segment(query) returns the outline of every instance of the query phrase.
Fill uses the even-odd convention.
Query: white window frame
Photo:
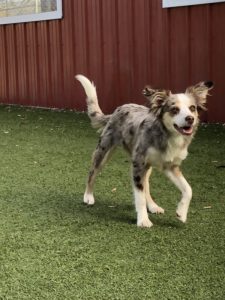
[[[162,2],[163,8],[176,7],[183,6],[196,5],[205,4],[216,3],[225,2],[225,0],[163,0],[163,4]]]
[[[0,25],[7,24],[11,24],[28,22],[41,21],[46,20],[61,19],[62,17],[62,0],[56,0],[57,6],[57,10],[55,11],[38,13],[34,14],[20,15],[16,16],[4,17],[0,17]]]

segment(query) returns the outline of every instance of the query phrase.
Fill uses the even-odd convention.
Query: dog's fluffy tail
[[[102,111],[99,106],[98,101],[96,90],[96,88],[93,83],[90,82],[89,79],[82,75],[76,75],[75,78],[80,82],[84,89],[87,97],[86,102],[87,100],[88,115],[91,120],[92,126],[95,128],[100,128],[104,127],[107,123],[110,117],[110,115],[104,115]]]

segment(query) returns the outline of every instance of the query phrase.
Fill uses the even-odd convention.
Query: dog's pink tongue
[[[183,134],[187,135],[191,135],[193,130],[192,127],[187,128],[189,127],[184,127],[181,129]]]

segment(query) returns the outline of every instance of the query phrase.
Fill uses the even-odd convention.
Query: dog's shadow
[[[102,198],[97,199],[96,203],[93,205],[87,205],[82,202],[83,194],[79,193],[72,195],[54,196],[51,202],[54,202],[54,209],[50,211],[56,214],[60,214],[61,218],[65,217],[66,218],[71,218],[71,222],[75,218],[88,222],[95,223],[101,223],[105,224],[110,222],[128,224],[136,226],[136,214],[134,206],[132,202],[130,203],[125,202],[121,203],[111,203],[107,200]],[[161,215],[157,215],[149,213],[150,220],[152,221],[154,225],[162,227],[182,229],[184,225],[178,220],[174,217],[169,214]]]
[[[106,223],[107,222],[117,222],[127,224],[127,223],[132,224],[136,224],[135,213],[134,207],[131,202],[130,204],[126,203],[118,203],[118,204],[114,202],[112,203],[106,199],[100,198],[96,199],[96,203],[93,205],[88,205],[82,202],[83,195],[79,196],[79,198],[76,197],[77,202],[76,205],[76,211],[80,214],[84,214],[90,216],[90,217],[93,221]]]

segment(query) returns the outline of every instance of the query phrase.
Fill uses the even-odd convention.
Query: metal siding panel
[[[190,64],[189,83],[187,84],[193,85],[201,81],[206,80],[211,80],[210,63],[210,53],[211,43],[208,38],[210,34],[210,13],[209,6],[203,5],[202,6],[198,6],[190,8],[190,55]],[[208,111],[201,114],[201,119],[207,122],[208,116]]]
[[[25,24],[18,24],[15,28],[16,41],[17,59],[17,67],[18,65],[17,72],[18,83],[17,100],[22,104],[27,104],[27,93],[28,87],[27,80],[28,82],[27,69],[27,52]]]
[[[85,17],[86,23],[86,31],[87,53],[87,61],[88,73],[92,78],[96,78],[100,77],[101,73],[101,71],[99,67],[101,66],[101,58],[102,52],[101,48],[102,44],[101,38],[100,15],[100,8],[99,1],[94,2],[92,1],[86,1],[86,19]]]
[[[0,26],[0,46],[1,44],[0,51],[0,99],[1,103],[7,103],[8,101],[8,79],[7,81],[8,75],[7,56],[7,50],[5,34],[5,28],[4,26]]]
[[[27,23],[25,29],[26,27],[27,47],[27,63],[28,81],[27,100],[27,104],[30,105],[34,106],[38,105],[38,98],[39,100],[38,93],[38,80],[39,74],[38,76],[39,69],[37,47],[36,25],[36,24],[37,23]]]
[[[40,22],[38,23],[37,24],[37,52],[39,64],[39,73],[38,84],[39,94],[38,105],[42,107],[47,106],[51,106],[52,96],[51,74],[50,72],[51,66],[49,56],[49,38],[48,23],[44,22]]]
[[[196,83],[201,80],[210,79],[215,80],[215,88],[212,92],[213,96],[209,101],[209,109],[208,114],[204,116],[204,120],[215,121],[225,121],[225,105],[224,101],[225,87],[223,83],[225,75],[225,44],[224,40],[225,32],[225,3],[169,9],[162,9],[160,0],[141,0],[137,1],[117,0],[68,0],[63,2],[63,20],[58,20],[0,26],[0,102],[9,103],[64,108],[86,109],[84,93],[81,87],[74,79],[74,74],[81,73],[91,78],[97,86],[100,104],[104,112],[110,113],[117,106],[131,101],[143,103],[144,99],[140,92],[146,83],[154,86],[170,88],[174,91],[183,91],[187,85]]]
[[[62,46],[63,68],[64,72],[62,78],[63,83],[64,87],[64,95],[63,93],[64,103],[66,108],[75,107],[74,99],[75,89],[75,81],[74,77],[75,73],[74,61],[75,57],[74,46],[74,32],[75,30],[73,21],[74,17],[74,1],[68,2],[70,1],[64,1],[64,10],[68,12],[67,14],[67,18],[62,20]]]
[[[74,4],[74,34],[72,38],[75,51],[74,60],[74,66],[75,74],[82,74],[87,75],[87,54],[88,48],[86,36],[86,18],[88,18],[85,10],[86,4],[84,0],[77,0]],[[81,87],[78,82],[74,82],[73,84],[75,88],[74,98],[75,100],[75,108],[79,110],[85,110],[86,108],[83,91]],[[64,11],[65,16],[66,11]],[[69,0],[72,1],[74,0]]]
[[[169,47],[171,47],[170,54],[170,69],[171,83],[171,87],[174,91],[179,92],[183,91],[189,81],[189,68],[190,64],[189,62],[190,56],[190,52],[189,45],[190,47],[189,38],[189,8],[178,8],[171,11],[170,19],[171,33],[170,38],[170,43]]]
[[[102,38],[102,33],[101,35],[102,29],[101,20],[102,16],[101,12],[102,6],[100,5],[100,1],[86,1],[85,11],[87,16],[85,17],[86,23],[86,41],[87,53],[86,51],[87,57],[87,76],[94,80],[95,83],[98,87],[98,92],[99,102],[100,106],[104,106],[102,102],[103,98],[102,88],[104,88],[102,84],[102,71],[103,65],[102,61],[104,56]]]
[[[210,31],[209,26],[209,21],[208,17],[209,11],[207,6],[203,5],[199,6],[190,9],[190,60],[191,58],[190,67],[190,77],[189,79],[191,84],[197,83],[199,81],[206,80],[210,78],[210,70],[209,65],[210,57],[210,44],[208,40],[209,32]]]
[[[151,62],[150,69],[151,75],[152,81],[151,79],[151,84],[156,87],[166,87],[168,79],[167,78],[168,70],[169,66],[168,61],[168,54],[167,50],[169,45],[168,44],[168,39],[169,31],[168,33],[167,13],[168,11],[162,9],[161,5],[162,4],[155,0],[151,2],[151,7],[150,16],[151,24],[150,22],[151,30],[150,32],[151,36],[150,44],[151,50]],[[174,43],[179,43],[174,36]],[[169,71],[173,73],[173,68]],[[178,55],[174,54],[176,59]],[[176,32],[175,36],[178,38]]]
[[[212,44],[211,70],[212,74],[212,79],[215,84],[215,88],[212,93],[214,98],[209,100],[209,110],[208,115],[209,121],[213,122],[217,121],[218,122],[225,122],[225,83],[224,85],[225,72],[225,17],[224,19],[225,13],[225,5],[220,5],[216,6],[212,6],[211,17],[211,25],[212,27],[210,39]]]
[[[65,107],[64,99],[63,95],[64,89],[64,83],[62,79],[63,77],[63,66],[62,47],[62,43],[61,30],[60,21],[53,21],[49,22],[49,35],[50,45],[49,49],[50,53],[51,68],[52,86],[52,97],[53,97],[51,102],[50,107],[56,107],[61,108]]]
[[[8,69],[8,79],[7,77],[8,83],[8,95],[9,99],[13,99],[10,101],[14,102],[16,101],[17,93],[17,66],[17,55],[15,39],[15,29],[14,25],[8,25],[6,29],[6,38],[7,58],[7,65],[11,67],[9,68]]]
[[[115,99],[119,99],[119,93],[117,88],[118,84],[118,38],[117,31],[118,33],[117,24],[117,6],[115,1],[107,0],[102,1],[101,14],[101,27],[102,51],[101,71],[100,78],[100,84],[104,87],[103,90],[101,105],[104,112],[111,112],[115,106],[114,107]]]
[[[131,1],[127,0],[122,0],[117,2],[117,20],[118,24],[117,28],[118,44],[118,53],[117,51],[118,59],[117,71],[118,73],[118,86],[116,86],[119,92],[119,97],[115,101],[116,106],[126,102],[130,102],[132,97],[133,96],[131,92],[132,88],[132,82],[133,62],[132,57],[133,59],[133,51],[132,34],[131,30],[132,26],[132,6]]]
[[[142,0],[140,1],[133,1],[132,4],[133,15],[132,22],[132,46],[133,50],[132,55],[133,53],[132,61],[133,59],[132,86],[132,97],[133,101],[141,104],[145,103],[144,98],[141,93],[146,83],[150,83],[151,75],[151,66],[150,69],[150,75],[148,71],[150,63],[149,55],[150,51],[150,26],[149,22],[150,18],[150,10],[149,1]]]

